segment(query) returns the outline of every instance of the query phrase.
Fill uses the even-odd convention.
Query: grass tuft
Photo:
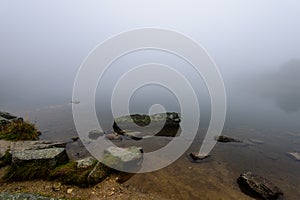
[[[28,122],[24,122],[23,120],[16,120],[7,124],[0,126],[0,139],[8,140],[10,141],[29,140],[37,140],[40,134],[40,132],[36,129],[35,125]]]

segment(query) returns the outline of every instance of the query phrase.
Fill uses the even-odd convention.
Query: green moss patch
[[[95,166],[97,162],[96,160],[93,165],[87,168],[77,168],[77,163],[75,162],[71,162],[60,166],[51,171],[50,175],[51,179],[53,179],[61,181],[62,183],[76,185],[80,187],[88,187],[89,185],[87,180],[88,176],[92,170]]]
[[[6,151],[5,155],[0,159],[0,168],[11,164],[12,160],[12,155],[8,152],[10,151]]]

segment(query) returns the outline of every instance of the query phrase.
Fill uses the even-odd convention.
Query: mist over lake
[[[97,117],[104,132],[113,131],[114,118],[111,106],[111,99],[114,88],[122,76],[135,67],[148,63],[157,63],[171,67],[187,79],[197,97],[200,110],[199,128],[190,148],[177,160],[169,166],[156,172],[135,175],[126,183],[145,192],[156,193],[167,199],[176,199],[173,194],[178,194],[178,199],[204,199],[208,198],[243,199],[252,199],[240,191],[235,179],[242,173],[248,170],[264,175],[284,190],[285,199],[297,199],[299,195],[300,175],[299,168],[300,162],[288,153],[300,152],[300,38],[299,15],[300,1],[249,1],[245,2],[195,1],[140,1],[132,0],[119,2],[115,1],[92,1],[88,3],[73,1],[56,2],[52,1],[25,1],[4,1],[0,2],[0,111],[10,112],[34,123],[42,133],[39,139],[69,142],[78,135],[73,119],[72,106],[82,106],[82,99],[72,99],[74,84],[79,69],[92,50],[112,36],[131,30],[149,27],[171,30],[182,34],[196,42],[204,48],[217,67],[223,80],[227,99],[226,118],[222,134],[241,140],[244,144],[218,143],[210,153],[212,157],[207,162],[194,164],[185,156],[190,152],[198,152],[209,125],[212,109],[211,97],[204,80],[197,72],[190,63],[173,53],[155,49],[140,49],[122,56],[112,62],[99,81],[95,91],[95,105]],[[149,114],[153,105],[160,105],[168,112],[181,113],[180,101],[170,89],[153,83],[138,88],[132,95],[128,103],[130,114]],[[118,147],[141,146],[148,151],[155,150],[168,144],[173,138],[161,136],[135,141],[130,140],[114,141]],[[71,153],[75,158],[78,153],[87,154],[84,145],[71,145]],[[197,111],[191,107],[192,112],[186,114],[187,118]],[[178,82],[177,89],[183,88]],[[190,139],[177,137],[183,141]],[[200,182],[200,179],[212,182]]]

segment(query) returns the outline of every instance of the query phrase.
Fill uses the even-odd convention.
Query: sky
[[[99,44],[112,36],[128,30],[147,27],[154,27],[174,30],[191,37],[205,48],[219,68],[226,87],[229,108],[235,107],[237,109],[243,106],[249,95],[253,94],[259,98],[266,99],[284,112],[291,113],[298,111],[300,99],[299,91],[300,59],[300,2],[296,0],[281,0],[217,1],[213,0],[207,1],[190,0],[186,1],[167,0],[137,1],[130,0],[118,1],[114,0],[106,1],[73,1],[1,0],[0,5],[0,109],[14,110],[39,107],[51,104],[58,104],[70,101],[72,96],[72,90],[77,71],[89,52]],[[138,56],[142,60],[154,56],[158,57],[161,55],[146,54]],[[246,104],[257,108],[257,101],[251,101],[253,105]],[[126,59],[124,63],[129,64],[133,62]],[[160,58],[166,62],[168,58]]]

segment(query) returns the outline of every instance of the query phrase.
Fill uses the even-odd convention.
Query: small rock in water
[[[69,103],[75,104],[79,104],[81,102],[79,101],[72,101]]]
[[[80,138],[78,137],[72,137],[74,138],[70,138],[75,142]]]
[[[277,186],[276,186],[271,182],[265,178],[258,175],[254,174],[251,172],[247,172],[242,174],[241,174],[237,180],[238,183],[242,191],[246,194],[250,195],[250,196],[262,199],[277,199],[284,194],[283,193]]]
[[[112,133],[110,134],[106,134],[106,136],[105,137],[110,140],[122,140],[122,136],[117,134]]]
[[[300,161],[300,153],[298,152],[288,152],[287,154],[291,157],[297,161]]]
[[[144,138],[142,137],[140,132],[127,132],[125,133],[124,134],[124,135],[131,139],[136,140],[140,140]]]
[[[192,153],[194,152],[190,153],[189,155],[193,160],[194,161],[200,161],[205,159],[211,156],[207,154],[206,154]]]
[[[216,141],[225,143],[232,142],[236,142],[241,143],[242,141],[229,137],[228,136],[220,135],[221,136],[216,136],[215,139]]]
[[[104,132],[103,132],[99,130],[93,130],[89,131],[89,137],[90,139],[94,139],[95,140],[104,135]]]

